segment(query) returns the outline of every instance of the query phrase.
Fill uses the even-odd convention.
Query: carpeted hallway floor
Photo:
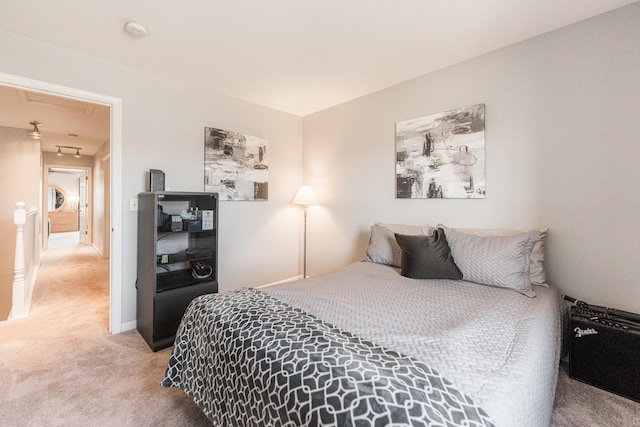
[[[77,244],[68,247],[64,241],[67,237],[54,234],[48,250],[44,252],[36,284],[29,319],[0,323],[0,426],[192,426],[207,425],[207,421],[198,408],[181,391],[161,388],[159,384],[169,357],[169,349],[153,354],[136,330],[112,336],[108,331],[109,261],[101,258],[93,248]]]
[[[50,241],[49,249],[44,253],[34,293],[31,314],[28,319],[0,323],[0,426],[202,426],[210,424],[194,403],[179,390],[160,388],[160,384],[169,356],[169,349],[153,353],[135,330],[113,336],[108,333],[108,288],[109,262],[99,256],[93,248],[77,244],[77,236],[64,233]],[[640,426],[640,404],[569,379],[562,365],[560,373],[552,426]]]

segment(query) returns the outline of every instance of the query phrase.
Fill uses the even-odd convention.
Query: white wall
[[[203,191],[203,148],[204,126],[211,126],[241,132],[267,138],[269,146],[269,202],[220,202],[219,282],[222,291],[238,287],[258,285],[296,276],[302,273],[299,252],[301,211],[289,203],[302,179],[302,119],[215,93],[205,88],[166,79],[8,32],[0,31],[0,71],[6,73],[122,99],[123,120],[122,175],[122,228],[116,231],[122,234],[122,276],[111,279],[121,282],[123,291],[122,324],[129,326],[135,319],[136,239],[137,214],[129,211],[129,200],[146,189],[145,173],[151,168],[163,170],[166,174],[166,187],[172,190]]]
[[[563,292],[592,303],[640,312],[640,274],[636,264],[640,254],[640,228],[637,224],[640,211],[640,3],[523,42],[309,116],[304,119],[304,162],[305,180],[316,187],[321,205],[310,209],[309,270],[313,276],[364,257],[370,224],[376,221],[435,225],[440,222],[452,226],[508,228],[550,226],[547,256],[550,282]],[[481,200],[399,200],[395,198],[394,125],[399,121],[479,103],[486,104],[486,198]]]
[[[14,275],[14,269],[16,234],[16,227],[14,223],[15,202],[25,202],[27,210],[33,207],[40,209],[40,183],[41,177],[40,173],[41,165],[40,142],[28,137],[28,130],[0,127],[0,236],[0,251],[3,255],[0,259],[0,320],[6,320],[11,309],[12,301],[12,286]],[[41,217],[39,212],[37,222],[39,223]]]
[[[110,227],[109,214],[110,199],[109,176],[109,165],[110,167],[109,154],[110,148],[108,140],[93,156],[93,191],[92,228],[93,245],[105,259],[109,257],[109,231]]]

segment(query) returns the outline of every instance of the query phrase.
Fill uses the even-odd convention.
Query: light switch
[[[138,211],[138,200],[137,198],[134,198],[130,199],[130,211]]]

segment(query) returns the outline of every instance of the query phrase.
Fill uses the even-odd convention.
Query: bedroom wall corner
[[[634,187],[640,180],[638,136],[640,132],[640,79],[640,54],[640,2],[622,8],[464,62],[323,111],[304,117],[304,167],[306,181],[315,186],[323,205],[309,232],[309,269],[313,276],[363,258],[370,224],[380,222],[484,228],[530,228],[548,226],[547,262],[550,283],[565,293],[588,302],[640,312],[640,280],[635,263],[640,254],[640,228],[636,225],[640,204]],[[394,128],[396,122],[484,102],[486,109],[486,199],[465,200],[395,199],[395,155]]]

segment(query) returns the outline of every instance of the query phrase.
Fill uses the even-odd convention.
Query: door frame
[[[48,194],[47,190],[49,185],[49,178],[48,173],[49,169],[61,169],[76,170],[80,175],[80,172],[84,172],[87,177],[86,181],[87,213],[87,235],[85,236],[86,242],[85,244],[92,246],[93,244],[93,222],[92,218],[93,212],[93,181],[92,172],[93,168],[88,166],[70,166],[54,164],[43,164],[43,193],[44,197],[43,202],[43,206],[47,206],[48,198]],[[42,211],[42,229],[47,231],[48,219],[48,210],[43,208]],[[48,249],[48,236],[43,231],[42,248],[44,249]]]
[[[119,98],[74,88],[0,72],[0,84],[38,92],[100,104],[110,107],[110,245],[110,275],[109,330],[112,334],[123,332],[122,309],[123,304],[122,297],[122,267],[123,263],[122,244],[122,124],[122,100]]]

